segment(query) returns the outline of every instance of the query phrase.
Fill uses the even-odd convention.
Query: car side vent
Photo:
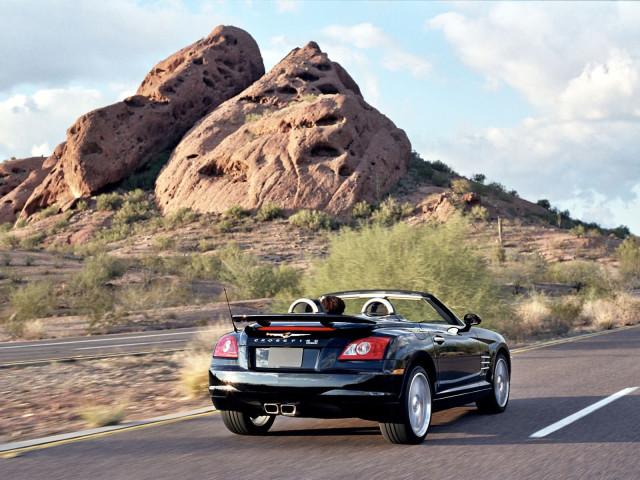
[[[483,354],[481,358],[481,370],[480,374],[485,376],[488,372],[490,367],[490,356],[488,355]]]

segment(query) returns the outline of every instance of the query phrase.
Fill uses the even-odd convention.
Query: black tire
[[[424,441],[430,424],[432,412],[432,391],[430,381],[427,373],[421,366],[415,366],[408,376],[400,404],[397,420],[392,422],[379,422],[379,428],[384,438],[391,443],[398,444],[418,444]]]
[[[240,435],[262,435],[266,434],[273,424],[275,420],[275,415],[265,415],[253,416],[247,413],[243,412],[227,410],[221,410],[221,415],[223,422],[230,432]]]
[[[491,384],[491,391],[487,396],[476,401],[477,409],[484,413],[502,413],[508,405],[510,389],[510,375],[509,364],[504,354],[500,353],[496,356],[493,368]]]

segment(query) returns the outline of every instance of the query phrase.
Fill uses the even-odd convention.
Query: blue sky
[[[612,227],[624,224],[640,235],[640,15],[640,2],[508,2],[264,1],[112,0],[108,2],[81,0],[0,0],[0,159],[50,154],[57,144],[64,141],[66,129],[83,113],[131,95],[155,63],[207,34],[221,23],[245,29],[256,39],[268,70],[294,48],[315,40],[331,59],[342,64],[358,83],[366,100],[406,131],[413,146],[425,159],[443,161],[465,176],[481,173],[532,201],[544,198],[562,210],[568,209],[574,217]]]

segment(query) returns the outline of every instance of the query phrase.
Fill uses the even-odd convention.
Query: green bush
[[[60,212],[60,207],[56,204],[54,204],[48,207],[47,207],[40,212],[38,216],[39,219],[44,219],[57,214]]]
[[[104,286],[108,281],[124,274],[126,270],[126,265],[119,259],[104,253],[102,253],[88,259],[83,269],[72,277],[70,284],[73,290],[80,293]]]
[[[19,242],[20,247],[24,249],[32,249],[36,247],[41,244],[46,237],[45,233],[39,232],[23,238]]]
[[[112,193],[99,195],[96,199],[97,205],[97,210],[108,211],[114,211],[119,209],[122,205],[124,201],[120,195],[115,192]]]
[[[75,207],[77,211],[82,212],[80,211],[85,211],[87,210],[89,206],[87,201],[85,200],[81,200],[77,202]]]
[[[250,212],[238,205],[232,205],[224,212],[223,217],[224,218],[231,221],[238,221],[250,215]]]
[[[488,220],[490,216],[489,212],[486,207],[479,205],[475,205],[471,208],[470,215],[471,217],[478,220],[482,221],[486,221]]]
[[[50,281],[41,281],[37,282],[31,282],[22,287],[16,288],[10,293],[9,298],[12,313],[8,320],[5,321],[5,327],[8,332],[15,336],[22,336],[26,321],[48,316],[57,308],[57,299],[54,292],[53,285]]]
[[[471,183],[468,179],[464,178],[456,178],[451,181],[451,185],[454,193],[461,194],[467,193],[472,191]]]
[[[273,202],[268,202],[261,207],[255,217],[260,221],[270,221],[279,218],[283,217],[283,211],[280,206]]]
[[[577,292],[581,292],[584,288],[594,293],[609,292],[610,286],[601,268],[597,263],[584,260],[577,260],[569,262],[559,262],[549,267],[548,271],[551,278],[554,281],[572,286]]]
[[[400,204],[392,197],[387,197],[380,205],[378,209],[374,210],[371,215],[371,221],[376,224],[390,226],[404,218],[412,215],[414,211],[414,207],[408,202]]]
[[[481,255],[467,238],[467,223],[462,217],[454,216],[445,224],[410,227],[402,223],[396,224],[390,229],[375,225],[364,228],[360,231],[346,229],[331,239],[328,257],[317,262],[313,277],[306,277],[303,292],[314,297],[330,291],[357,289],[405,289],[431,292],[452,308],[459,316],[471,311],[478,313],[488,325],[496,325],[501,318],[509,318],[508,309],[504,307],[499,291]]]
[[[372,206],[368,202],[364,201],[360,201],[354,205],[352,212],[352,219],[367,219],[371,217],[372,213]]]
[[[6,248],[12,249],[18,246],[19,245],[19,241],[15,235],[11,234],[2,234],[4,235],[0,235],[0,245],[1,245]]]
[[[636,280],[640,279],[640,237],[635,236],[631,236],[628,238],[624,239],[615,252],[619,263],[620,272],[625,278]]]
[[[172,213],[168,215],[165,219],[165,223],[169,228],[174,228],[187,225],[197,221],[198,219],[198,214],[194,212],[188,207],[180,207],[179,209]]]
[[[220,249],[217,255],[221,262],[220,276],[222,281],[226,281],[234,286],[235,294],[241,298],[259,298],[272,297],[282,291],[296,291],[299,281],[299,273],[294,269],[287,266],[273,267],[251,255],[245,254],[236,243],[231,243]]]
[[[175,238],[169,235],[159,235],[154,238],[152,244],[154,251],[163,251],[171,249],[175,247],[176,243]]]
[[[9,231],[13,228],[13,224],[10,222],[6,222],[0,225],[0,233],[5,233]]]
[[[315,231],[322,230],[329,230],[337,226],[337,222],[326,212],[315,210],[301,210],[289,217],[289,223],[295,227],[307,229]]]

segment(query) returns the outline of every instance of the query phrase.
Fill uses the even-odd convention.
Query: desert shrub
[[[559,335],[563,335],[570,331],[575,324],[582,311],[584,300],[581,296],[565,296],[550,302],[550,311],[549,328],[551,333]]]
[[[372,211],[372,206],[367,202],[363,200],[355,204],[352,210],[352,219],[367,219],[371,217]]]
[[[71,277],[70,286],[77,292],[83,293],[92,289],[102,287],[110,280],[124,274],[126,270],[126,266],[121,260],[107,254],[99,254],[99,255],[89,258],[81,271]]]
[[[18,246],[19,245],[19,241],[15,235],[11,234],[2,234],[4,235],[0,235],[0,245],[1,245],[5,248],[12,249]]]
[[[371,215],[371,221],[376,224],[388,226],[392,225],[400,220],[413,214],[414,208],[408,201],[400,205],[394,198],[389,196],[380,204],[379,208],[373,211]]]
[[[190,296],[187,286],[184,282],[178,280],[170,281],[163,280],[140,285],[131,285],[118,292],[116,296],[116,302],[123,311],[144,311],[186,304]]]
[[[215,224],[214,229],[215,232],[221,234],[230,232],[233,227],[233,223],[228,220],[224,219],[219,221],[219,222]]]
[[[55,221],[53,225],[47,231],[47,235],[53,235],[62,231],[63,231],[69,226],[69,222],[67,218],[63,217]]]
[[[0,233],[5,233],[9,231],[13,228],[13,224],[10,222],[6,222],[0,225]]]
[[[154,208],[150,201],[146,198],[144,192],[140,189],[125,193],[124,198],[124,202],[120,208],[113,217],[112,221],[112,225],[130,225],[142,220],[148,219],[154,211]]]
[[[640,279],[640,237],[634,236],[624,239],[615,252],[619,263],[620,272],[625,278],[637,280]]]
[[[475,174],[472,176],[472,180],[477,183],[482,184],[486,181],[486,177],[484,174],[478,173],[480,174]]]
[[[454,170],[443,162],[439,160],[434,160],[436,161],[426,161],[426,162],[429,166],[435,170],[442,172],[446,174],[455,174]]]
[[[57,300],[54,293],[53,284],[49,281],[28,282],[25,286],[17,288],[10,293],[10,303],[12,311],[16,319],[21,320],[40,318],[48,316],[57,306]]]
[[[548,199],[541,199],[537,201],[536,204],[548,210],[552,209],[551,208],[551,205]]]
[[[171,228],[174,228],[190,224],[198,220],[198,214],[194,212],[188,207],[182,207],[165,217],[165,225]]]
[[[15,223],[14,228],[19,229],[20,229],[26,226],[28,222],[27,219],[28,218],[24,218],[20,219]]]
[[[115,192],[111,193],[98,195],[96,198],[97,206],[97,210],[110,211],[114,211],[119,209],[122,205],[124,201],[120,195]]]
[[[316,263],[314,276],[305,278],[302,292],[315,296],[331,291],[357,289],[405,289],[431,292],[440,298],[459,315],[474,311],[481,315],[487,324],[497,326],[501,316],[508,317],[508,310],[504,305],[500,293],[481,255],[470,241],[466,240],[467,222],[459,216],[454,216],[447,224],[412,227],[399,223],[389,229],[378,225],[368,226],[359,231],[347,229],[331,239],[328,256]]]
[[[214,239],[210,238],[201,238],[198,244],[198,250],[201,252],[205,252],[210,251],[215,249],[217,245],[217,243]]]
[[[41,244],[46,237],[45,233],[39,232],[28,236],[21,239],[19,243],[20,247],[24,249],[32,249],[36,247]]]
[[[454,193],[461,194],[471,192],[471,187],[472,189],[471,183],[468,179],[464,178],[456,178],[451,181],[451,185]]]
[[[250,215],[250,212],[238,205],[232,205],[223,213],[223,218],[232,221],[238,221]]]
[[[245,123],[249,123],[257,121],[261,119],[262,117],[262,115],[257,113],[251,113],[246,115],[245,116]]]
[[[153,238],[152,246],[155,251],[162,251],[171,249],[175,247],[176,241],[174,237],[170,235],[159,235]]]
[[[569,262],[561,262],[551,265],[548,270],[550,278],[554,281],[572,286],[578,293],[584,289],[588,289],[592,292],[607,292],[610,286],[601,268],[597,263],[583,260],[576,260]]]
[[[640,312],[640,298],[626,293],[619,293],[615,295],[588,300],[583,304],[582,315],[594,328],[601,330],[605,330],[626,325],[637,323]]]
[[[233,285],[236,296],[243,298],[259,298],[272,297],[284,290],[295,291],[299,282],[299,273],[291,267],[285,266],[274,267],[249,254],[244,253],[237,244],[231,243],[220,249],[217,255],[221,262],[221,268],[220,275],[221,279]]]
[[[474,205],[471,210],[470,212],[470,216],[475,219],[482,221],[487,221],[489,218],[489,212],[486,207],[479,205]]]
[[[85,200],[81,200],[77,202],[75,206],[76,210],[80,212],[82,211],[86,211],[87,210],[89,206],[87,201]]]
[[[218,279],[222,270],[222,262],[216,255],[191,255],[190,258],[189,269],[189,273],[193,278],[210,280],[214,280]]]
[[[574,235],[579,238],[584,237],[586,233],[584,225],[580,224],[577,225],[570,229],[570,233]]]
[[[335,227],[337,223],[328,213],[316,210],[301,210],[289,217],[289,223],[296,227],[315,231],[322,230],[329,230]]]
[[[39,219],[44,219],[57,214],[60,211],[60,207],[56,204],[54,204],[48,207],[47,207],[40,212],[38,216]]]
[[[273,202],[269,202],[261,206],[261,207],[255,217],[260,221],[270,221],[279,218],[283,217],[283,211],[280,206]]]
[[[24,335],[25,329],[25,322],[31,320],[45,317],[50,315],[57,308],[57,300],[53,288],[53,284],[49,281],[38,281],[28,283],[11,291],[9,295],[9,301],[12,313],[8,320],[5,321],[5,328],[10,334],[20,337]]]

